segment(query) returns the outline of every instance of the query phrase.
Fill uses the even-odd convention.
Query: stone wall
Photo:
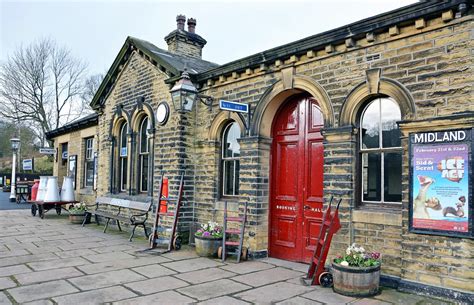
[[[58,155],[53,164],[53,175],[58,177],[58,182],[61,186],[64,176],[67,175],[67,169],[68,163],[63,164],[61,157],[62,152],[61,149],[61,143],[68,143],[68,156],[77,155],[77,160],[76,185],[75,194],[76,200],[91,203],[95,202],[96,193],[92,187],[84,187],[84,173],[85,169],[84,165],[85,151],[85,139],[87,138],[94,137],[94,151],[97,151],[99,138],[97,135],[97,126],[93,126],[62,135],[52,139],[54,140],[54,148],[58,150]]]

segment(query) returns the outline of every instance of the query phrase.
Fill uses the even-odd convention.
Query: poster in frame
[[[69,158],[68,168],[68,172],[67,174],[68,176],[73,178],[73,184],[74,190],[76,189],[76,185],[77,167],[77,155],[70,155]]]
[[[440,131],[413,133],[409,135],[410,172],[409,197],[409,231],[415,233],[459,237],[474,238],[473,225],[474,214],[472,200],[472,175],[473,129],[457,129]]]

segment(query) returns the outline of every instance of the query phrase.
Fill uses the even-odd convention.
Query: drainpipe
[[[115,172],[114,163],[114,155],[115,141],[115,137],[111,136],[109,136],[109,141],[111,141],[111,145],[110,162],[110,172],[109,183],[110,181],[109,188],[109,193],[112,194],[114,189],[114,176]]]

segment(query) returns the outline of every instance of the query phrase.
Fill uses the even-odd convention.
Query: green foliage
[[[44,157],[36,158],[34,160],[34,168],[35,172],[45,174],[52,174],[53,172],[53,158],[50,156],[42,156]]]
[[[29,127],[23,126],[18,126],[12,123],[0,121],[0,158],[5,157],[10,157],[12,153],[10,139],[14,137],[19,137],[21,142],[20,152],[22,157],[28,158],[37,151],[35,144],[36,135]]]

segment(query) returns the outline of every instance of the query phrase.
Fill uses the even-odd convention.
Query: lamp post
[[[11,180],[11,188],[10,199],[11,203],[16,201],[16,154],[20,146],[20,139],[16,138],[12,138],[11,140],[10,138],[11,143],[11,147],[13,152],[12,169]]]
[[[173,104],[176,111],[181,112],[190,112],[196,100],[199,99],[202,103],[211,108],[213,99],[209,96],[199,94],[197,89],[191,81],[188,73],[185,69],[181,75],[181,78],[178,80],[170,91],[172,99]]]

